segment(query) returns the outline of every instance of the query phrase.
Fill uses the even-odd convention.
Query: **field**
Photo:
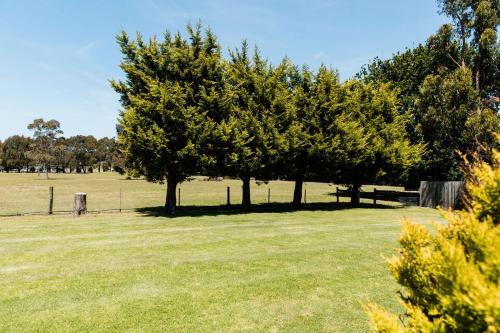
[[[0,332],[71,332],[80,331],[181,332],[234,331],[263,332],[366,332],[369,326],[360,304],[370,299],[393,310],[399,309],[396,294],[397,286],[388,272],[383,257],[394,255],[400,228],[400,220],[405,216],[422,223],[440,219],[436,210],[413,207],[383,206],[351,209],[347,206],[311,205],[300,211],[274,212],[270,209],[245,214],[234,211],[186,211],[175,218],[153,215],[153,211],[91,214],[77,218],[68,215],[0,217]],[[105,178],[117,176],[103,175],[93,188],[90,181],[82,180],[88,175],[67,175],[68,180],[58,176],[53,185],[63,189],[62,183],[83,183],[104,201]],[[192,181],[200,189],[192,194],[191,201],[199,196],[199,203],[218,204],[211,194],[218,185],[222,191],[226,185],[214,182]],[[139,186],[141,193],[156,186],[137,180],[115,180],[127,185],[130,192]],[[1,186],[20,186],[4,177],[0,174]],[[308,185],[308,189],[324,187],[324,192],[331,190],[330,185]],[[162,194],[163,186],[158,186],[158,195]],[[68,195],[75,189],[67,186]],[[290,185],[282,183],[283,188],[289,189]]]
[[[114,173],[72,174],[51,174],[47,181],[44,174],[6,173],[0,173],[0,215],[42,212],[47,212],[49,186],[54,186],[54,210],[64,212],[72,211],[73,195],[77,192],[87,192],[88,210],[95,211],[129,209],[160,206],[165,203],[166,184],[148,183],[142,180],[128,180],[124,177]],[[227,187],[231,187],[231,203],[241,203],[241,188],[242,184],[240,180],[204,181],[205,177],[195,177],[191,180],[180,184],[181,196],[181,205],[185,206],[226,205],[226,197]],[[278,203],[290,202],[293,194],[293,183],[285,181],[272,181],[268,184],[257,185],[253,180],[251,184],[252,202],[257,204],[268,203],[268,189],[271,189],[271,202]],[[336,191],[336,186],[331,186],[325,183],[310,183],[305,184],[307,202],[332,202],[336,199],[331,194]],[[366,186],[365,190],[372,191],[372,186]]]

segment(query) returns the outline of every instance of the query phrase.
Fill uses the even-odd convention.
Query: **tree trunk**
[[[354,208],[355,207],[359,206],[360,202],[360,192],[361,184],[353,184],[351,190],[351,204]]]
[[[475,80],[476,90],[478,91],[477,104],[477,114],[480,115],[481,113],[481,95],[480,76],[480,72],[479,67],[476,71],[475,76]]]
[[[479,93],[480,91],[480,70],[478,69],[476,69],[475,78],[475,83],[476,89]]]
[[[245,211],[246,210],[250,207],[251,203],[250,188],[250,178],[249,176],[246,176],[242,177],[243,186],[242,189],[242,207]]]
[[[293,206],[300,206],[302,198],[303,179],[304,178],[300,177],[295,180],[295,184],[293,196],[293,203],[292,201]]]
[[[465,65],[466,44],[465,23],[462,18],[460,21],[461,37],[462,42],[461,59],[462,57],[461,61],[462,65]]]
[[[46,164],[45,169],[46,180],[47,179],[49,179],[48,171],[48,167]]]
[[[176,175],[173,175],[169,174],[167,178],[167,189],[165,207],[167,211],[167,213],[172,215],[175,214],[176,202],[176,194],[177,180],[175,176]]]

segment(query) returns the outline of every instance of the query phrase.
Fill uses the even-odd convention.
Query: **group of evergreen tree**
[[[452,18],[452,24],[443,25],[425,44],[398,54],[388,60],[375,59],[353,79],[341,83],[336,71],[323,66],[314,72],[306,66],[299,67],[286,57],[277,65],[270,64],[256,47],[252,53],[245,41],[240,48],[230,51],[227,60],[221,54],[221,49],[211,29],[203,30],[200,24],[187,27],[187,37],[167,32],[161,39],[154,37],[146,42],[139,33],[133,41],[124,31],[116,38],[124,56],[121,65],[126,77],[123,81],[112,81],[112,86],[120,95],[122,106],[118,137],[128,170],[151,181],[167,182],[166,206],[170,212],[175,208],[175,186],[193,174],[223,175],[241,178],[243,185],[243,207],[250,205],[250,179],[254,177],[263,179],[280,178],[295,181],[293,204],[300,204],[303,181],[310,180],[335,182],[348,185],[352,190],[352,203],[358,203],[361,184],[374,182],[397,183],[407,180],[406,186],[416,188],[419,180],[455,180],[461,178],[459,153],[477,152],[481,144],[494,144],[493,133],[500,131],[499,98],[500,58],[496,33],[500,13],[495,0],[438,0],[442,12]]]
[[[286,57],[276,66],[268,62],[256,48],[252,53],[245,41],[240,48],[230,51],[228,60],[222,57],[221,48],[211,30],[203,30],[199,23],[194,27],[187,25],[187,39],[179,33],[173,35],[167,32],[160,40],[154,37],[146,42],[139,33],[133,41],[124,31],[117,38],[123,57],[121,67],[126,76],[124,80],[112,82],[112,86],[120,95],[123,108],[119,118],[118,139],[128,172],[143,176],[150,181],[167,183],[166,207],[172,214],[176,207],[176,185],[193,175],[200,174],[237,177],[243,181],[242,206],[247,209],[250,204],[250,178],[295,180],[294,204],[300,204],[303,181],[310,180],[336,182],[348,185],[352,190],[352,203],[358,204],[361,185],[371,182],[387,182],[396,183],[404,180],[410,167],[418,161],[424,146],[419,143],[411,144],[406,130],[411,118],[401,110],[396,91],[387,83],[352,80],[340,82],[337,72],[324,66],[313,72],[307,66],[299,67]]]
[[[33,138],[20,135],[14,135],[7,138],[4,142],[0,142],[0,168],[5,171],[45,172],[47,177],[49,172],[54,169],[58,172],[92,172],[94,168],[99,171],[115,170],[123,173],[123,162],[119,153],[117,140],[105,137],[97,140],[93,135],[78,135],[66,138],[62,136],[63,132],[60,128],[60,123],[56,120],[35,119],[27,128],[33,132]]]

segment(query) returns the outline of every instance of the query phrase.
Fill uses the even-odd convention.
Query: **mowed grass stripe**
[[[423,222],[438,218],[435,210],[415,208],[395,208],[391,209],[350,209],[334,211],[311,211],[167,218],[147,216],[136,213],[94,215],[78,218],[61,216],[47,217],[13,217],[0,219],[0,331],[158,331],[195,332],[218,331],[276,331],[361,332],[367,330],[366,317],[359,304],[369,299],[395,310],[398,306],[395,295],[397,287],[387,271],[383,256],[393,255],[402,216],[407,216]]]

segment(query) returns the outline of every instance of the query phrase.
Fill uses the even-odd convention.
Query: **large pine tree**
[[[118,139],[128,168],[138,175],[143,175],[148,181],[159,182],[167,181],[166,207],[169,213],[174,213],[176,204],[176,185],[188,177],[200,171],[201,167],[214,162],[207,145],[218,120],[224,117],[223,96],[225,96],[220,48],[213,33],[209,30],[202,32],[201,24],[197,24],[194,28],[188,24],[187,31],[189,39],[184,39],[180,33],[173,35],[167,32],[161,41],[154,37],[146,43],[139,33],[134,41],[123,31],[117,38],[123,55],[123,60],[120,66],[125,73],[126,79],[122,81],[112,81],[112,86],[120,95],[123,109],[120,115],[120,130]]]
[[[281,90],[279,82],[276,78],[275,71],[266,60],[262,58],[257,48],[253,55],[249,55],[247,42],[243,42],[241,48],[230,52],[230,60],[228,64],[228,74],[227,78],[231,97],[231,114],[230,119],[222,124],[227,152],[224,157],[224,168],[226,173],[241,179],[243,183],[242,202],[243,209],[247,209],[251,205],[250,188],[250,177],[267,178],[272,177],[280,152],[284,149],[276,119],[282,111],[281,103],[284,99],[277,98]]]
[[[349,186],[352,192],[351,203],[355,205],[359,204],[361,185],[366,184],[380,182],[396,183],[404,180],[410,167],[419,161],[424,146],[419,144],[415,145],[411,144],[406,131],[406,124],[409,119],[407,115],[398,113],[399,106],[396,92],[387,84],[381,84],[365,83],[354,79],[343,84],[339,98],[335,107],[337,115],[333,118],[327,131],[327,151],[333,162],[334,180]]]
[[[281,66],[286,70],[286,75],[284,79],[288,87],[288,94],[290,101],[287,111],[283,116],[279,118],[282,130],[282,134],[286,147],[280,156],[281,165],[280,167],[281,175],[295,182],[292,204],[297,207],[301,202],[304,181],[314,176],[314,169],[317,163],[312,157],[312,148],[316,141],[315,137],[318,132],[313,111],[313,91],[314,75],[306,65],[299,69],[288,60],[283,62]]]

